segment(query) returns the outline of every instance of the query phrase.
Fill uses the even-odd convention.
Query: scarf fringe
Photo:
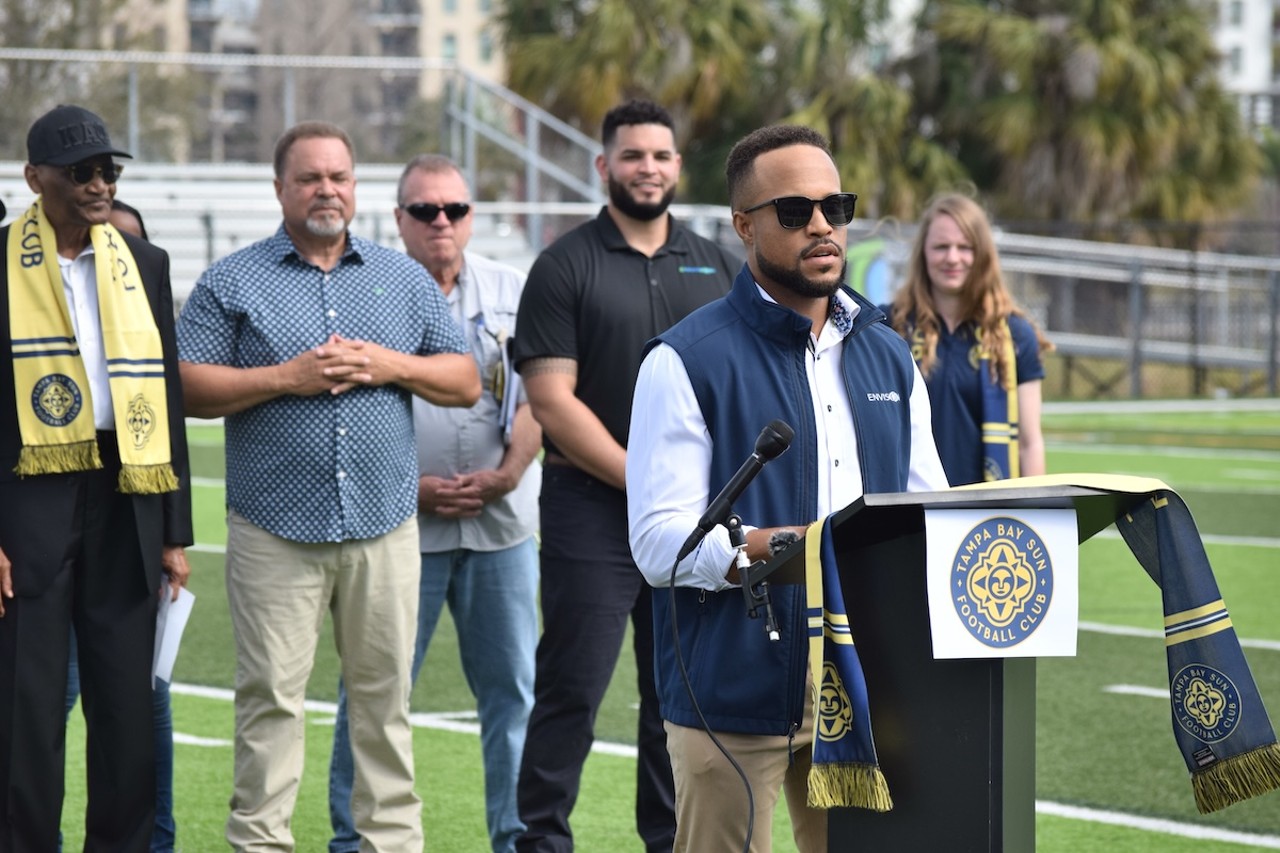
[[[118,487],[120,492],[128,494],[156,494],[176,491],[179,486],[178,479],[171,465],[166,463],[158,465],[123,465],[118,478]]]
[[[1193,773],[1192,781],[1197,808],[1204,815],[1280,788],[1280,745],[1272,743],[1251,751],[1219,761],[1207,768]]]
[[[882,812],[891,811],[893,805],[886,779],[879,767],[873,765],[846,763],[812,764],[808,776],[808,806],[813,808],[856,807]]]
[[[21,448],[18,461],[14,471],[21,476],[66,473],[98,469],[103,468],[96,440],[89,440],[66,444],[48,445],[26,445]]]

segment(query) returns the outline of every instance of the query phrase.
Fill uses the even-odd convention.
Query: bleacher
[[[280,207],[274,193],[272,169],[269,164],[191,165],[125,163],[125,173],[119,184],[118,198],[142,211],[151,240],[171,254],[171,276],[176,300],[181,303],[205,268],[216,259],[273,233],[281,223]],[[356,216],[351,226],[354,233],[385,245],[402,249],[395,222],[396,186],[401,166],[368,164],[357,166]],[[513,217],[478,203],[471,250],[527,270],[535,254]],[[31,203],[33,196],[24,179],[22,163],[0,161],[0,197],[8,211],[4,222],[10,221]]]
[[[1066,370],[1065,394],[1074,375],[1086,383],[1085,395],[1160,396],[1144,378],[1144,363],[1196,370],[1198,386],[1222,382],[1231,394],[1280,393],[1280,262],[1274,259],[997,233],[997,244],[1010,289],[1056,344]],[[180,305],[204,269],[215,259],[274,232],[281,222],[269,164],[197,165],[128,163],[119,186],[119,198],[142,210],[153,241],[170,252],[175,299]],[[598,202],[552,202],[478,201],[470,250],[528,270],[541,245],[598,211]],[[394,219],[395,191],[400,165],[360,164],[357,168],[355,234],[402,249]],[[849,228],[849,246],[872,237],[881,240],[889,283],[900,282],[913,228],[908,226],[889,233],[876,222],[856,221]],[[674,205],[672,211],[699,232],[742,254],[741,246],[729,226],[729,211],[723,207]],[[19,162],[0,162],[0,195],[11,219],[32,201]],[[1207,370],[1231,374],[1210,381]]]

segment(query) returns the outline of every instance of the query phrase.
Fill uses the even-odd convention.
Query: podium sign
[[[1075,656],[1078,619],[1078,544],[1074,509],[1039,509],[996,512],[984,509],[925,509],[928,593],[934,658],[1034,657]]]
[[[1073,485],[865,495],[829,519],[850,627],[864,671],[874,742],[895,807],[887,813],[840,807],[829,811],[829,851],[868,850],[911,853],[938,850],[1024,853],[1035,849],[1035,659],[1031,657],[979,657],[940,659],[934,655],[927,585],[926,511],[972,509],[985,519],[1047,509],[1075,514],[1079,541],[1086,540],[1146,497],[1140,494],[1121,494]],[[804,544],[799,542],[747,577],[749,586],[766,577],[772,583],[803,583]]]

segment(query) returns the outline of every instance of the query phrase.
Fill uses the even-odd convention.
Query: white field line
[[[1274,537],[1260,537],[1234,536],[1211,534],[1203,534],[1200,539],[1205,545],[1226,546],[1237,546],[1271,548],[1280,548],[1280,538]],[[1096,534],[1091,538],[1122,539],[1121,534],[1114,527],[1110,526]]]
[[[1036,813],[1090,822],[1107,824],[1199,840],[1247,845],[1269,849],[1280,849],[1280,836],[1262,835],[1179,822],[1150,818],[1118,812],[1086,808],[1038,800],[1036,804]]]
[[[175,744],[205,747],[231,747],[234,745],[233,741],[219,738],[208,738],[185,734],[178,732],[174,732],[173,736],[173,740]]]
[[[1167,701],[1170,696],[1169,690],[1165,688],[1153,688],[1139,685],[1121,684],[1105,686],[1102,692],[1123,695],[1129,695],[1160,699]]]
[[[1237,546],[1271,548],[1280,548],[1280,538],[1274,537],[1254,537],[1207,534],[1201,536],[1201,541],[1207,545],[1224,546]],[[197,543],[186,550],[197,552],[221,554],[225,553],[225,546],[221,544],[207,543]],[[1120,533],[1111,526],[1095,534],[1093,538],[1122,539]]]
[[[1254,834],[1144,817],[1117,812],[1091,809],[1045,801],[1036,800],[1036,812],[1069,819],[1121,826],[1145,831],[1214,842],[1246,844],[1268,849],[1280,849],[1280,837]],[[473,711],[438,713],[413,713],[410,718],[413,725],[418,727],[479,736],[479,727]],[[231,690],[178,683],[173,683],[170,688],[173,693],[229,702],[233,701],[235,695]],[[338,707],[332,702],[308,700],[303,705],[308,712],[326,715],[310,722],[317,725],[332,725]],[[592,752],[633,759],[638,755],[636,748],[630,745],[595,741]],[[223,741],[205,740],[201,745],[230,745]],[[197,739],[181,740],[175,735],[175,742],[187,743]]]
[[[1055,401],[1043,403],[1042,414],[1097,414],[1120,413],[1149,414],[1174,413],[1206,413],[1280,411],[1280,399],[1270,398],[1246,398],[1242,399],[1214,400],[1198,399],[1179,400],[1079,401]],[[188,418],[188,423],[208,423],[208,421],[193,421]]]
[[[1138,637],[1163,640],[1165,635],[1162,630],[1140,628],[1091,622],[1079,622],[1078,629],[1082,631],[1120,636]],[[1280,651],[1280,641],[1260,639],[1239,638],[1239,645],[1244,648],[1252,648],[1271,651]]]
[[[1099,456],[1131,456],[1136,454],[1159,457],[1171,457],[1177,459],[1195,458],[1200,459],[1253,459],[1275,463],[1280,456],[1273,450],[1267,450],[1203,447],[1186,447],[1171,445],[1137,445],[1099,444],[1083,442],[1057,441],[1049,438],[1045,443],[1048,451],[1060,450],[1066,452],[1086,453]]]

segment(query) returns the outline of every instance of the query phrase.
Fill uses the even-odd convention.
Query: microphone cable
[[[742,852],[749,853],[753,837],[755,809],[754,794],[749,780],[744,770],[731,753],[714,734],[701,709],[695,694],[684,660],[678,632],[678,621],[675,579],[678,565],[681,558],[677,558],[672,564],[668,586],[671,618],[671,632],[679,671],[696,715],[703,729],[713,744],[728,761],[743,783],[747,799],[748,817],[746,833]]]

